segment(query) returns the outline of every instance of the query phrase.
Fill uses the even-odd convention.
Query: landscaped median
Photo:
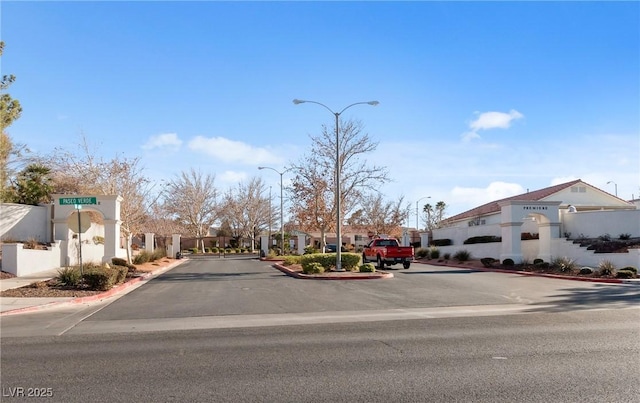
[[[360,255],[351,253],[341,253],[343,271],[335,271],[336,253],[299,255],[276,257],[268,257],[260,260],[273,262],[273,266],[284,273],[295,278],[304,279],[329,280],[351,280],[382,279],[393,278],[393,274],[388,272],[376,271],[375,267],[371,264],[360,264]]]

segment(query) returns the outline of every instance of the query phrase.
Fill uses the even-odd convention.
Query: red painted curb
[[[319,276],[309,275],[303,274],[296,272],[290,270],[278,263],[274,263],[273,266],[282,272],[290,276],[298,279],[313,280],[362,280],[385,279],[392,278],[394,277],[393,273],[382,272],[378,272],[378,275],[374,274],[350,275],[351,276]]]
[[[2,312],[0,312],[0,316],[31,312],[46,309],[57,305],[68,304],[78,304],[96,301],[110,297],[150,277],[163,270],[168,270],[180,264],[182,262],[175,262],[167,266],[154,271],[143,274],[100,294],[96,294],[91,296],[81,297],[75,298],[68,301],[56,301],[41,305],[37,305],[29,307],[19,308]]]
[[[417,261],[413,261],[416,263],[431,265],[442,267],[453,267],[471,270],[488,272],[492,272],[530,276],[542,277],[566,280],[603,283],[622,284],[636,284],[640,285],[640,281],[631,281],[624,279],[593,278],[570,276],[546,273],[541,273],[520,271],[501,269],[481,268],[465,266],[446,265],[435,263]]]

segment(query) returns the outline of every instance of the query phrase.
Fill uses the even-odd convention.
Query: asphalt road
[[[290,279],[263,262],[252,260],[189,261],[119,298],[88,305],[2,318],[1,361],[2,401],[34,400],[14,394],[51,394],[38,400],[66,402],[134,401],[253,402],[636,402],[640,394],[640,287],[586,283],[461,270],[423,265],[395,272],[395,279],[368,281],[317,281]]]
[[[15,401],[6,395],[16,388],[51,388],[53,397],[39,400],[61,402],[412,402],[636,402],[639,395],[640,350],[638,346],[638,309],[625,309],[613,311],[588,311],[564,313],[389,321],[348,324],[334,324],[121,334],[69,336],[2,340],[2,375],[3,401]]]

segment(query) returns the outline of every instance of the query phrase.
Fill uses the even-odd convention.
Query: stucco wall
[[[23,241],[34,239],[40,242],[51,242],[49,221],[49,206],[36,206],[8,203],[2,203],[0,206],[0,239],[4,240]]]
[[[563,238],[551,239],[551,252],[552,258],[566,257],[576,261],[577,265],[584,266],[597,267],[599,263],[605,260],[610,261],[618,268],[629,266],[640,268],[640,249],[632,249],[627,253],[603,253],[597,254],[589,250]],[[499,259],[501,252],[501,243],[486,243],[484,244],[457,245],[438,247],[441,258],[445,253],[449,253],[453,257],[455,253],[461,250],[467,250],[472,254],[472,258],[477,259],[488,257]],[[531,262],[538,257],[539,240],[527,240],[521,242],[521,251],[524,260]]]
[[[615,238],[622,234],[629,234],[633,237],[640,237],[640,210],[620,210],[616,211],[610,210],[594,211],[590,211],[562,214],[561,234],[571,233],[571,238],[578,238],[581,234],[587,237],[597,237],[601,235],[608,234]]]
[[[60,257],[61,253],[59,243],[59,241],[51,246],[46,250],[24,249],[22,243],[2,244],[2,270],[18,276],[23,276],[48,270],[60,267]]]

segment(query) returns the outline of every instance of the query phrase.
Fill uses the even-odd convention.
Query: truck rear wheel
[[[409,269],[410,267],[410,262],[403,262],[403,268],[405,269]]]
[[[384,268],[384,262],[382,260],[380,256],[378,256],[377,259],[377,265],[379,270],[383,270]]]

